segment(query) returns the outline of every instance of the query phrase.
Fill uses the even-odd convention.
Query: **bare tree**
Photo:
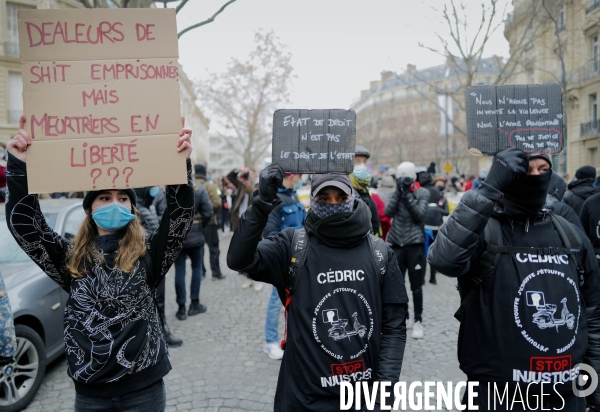
[[[196,90],[200,102],[213,121],[212,127],[217,136],[226,141],[229,147],[243,154],[245,166],[255,166],[260,158],[264,156],[271,142],[272,115],[278,105],[288,101],[289,95],[288,87],[292,76],[293,69],[290,63],[291,55],[273,31],[266,32],[257,31],[254,38],[255,48],[244,62],[235,58],[231,60],[226,71],[222,73],[210,73],[207,78],[196,83]]]
[[[95,0],[77,0],[89,8],[147,8],[156,2],[164,2],[165,8],[167,3],[174,0]],[[214,21],[216,17],[224,11],[226,7],[235,2],[237,0],[229,0],[220,7],[212,16],[207,19],[189,26],[179,32],[177,37],[180,38],[185,33],[194,29],[210,23]],[[175,9],[178,14],[188,2],[190,0],[181,0]]]

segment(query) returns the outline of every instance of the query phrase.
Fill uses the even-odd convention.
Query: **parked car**
[[[13,313],[17,340],[17,347],[14,363],[0,369],[0,412],[20,411],[33,399],[44,377],[47,364],[64,354],[63,316],[68,294],[47,276],[21,249],[8,230],[4,208],[0,212],[0,270],[6,285]],[[40,206],[48,224],[56,232],[67,239],[75,236],[85,216],[81,199],[49,199],[40,201]]]

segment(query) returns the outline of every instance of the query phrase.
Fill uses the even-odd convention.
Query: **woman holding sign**
[[[37,195],[28,195],[26,151],[33,142],[24,128],[25,118],[21,117],[20,131],[8,144],[8,161],[7,180],[9,197],[6,207],[7,224],[18,243],[37,265],[69,294],[65,310],[65,349],[68,365],[68,374],[74,380],[76,392],[75,411],[164,411],[166,396],[162,378],[170,371],[171,367],[154,297],[155,290],[168,271],[180,250],[192,224],[194,200],[191,177],[191,129],[182,129],[175,151],[186,152],[188,176],[188,185],[167,186],[168,205],[158,229],[146,239],[140,221],[133,189],[89,191],[82,203],[87,216],[73,241],[62,238],[48,227],[40,210]]]

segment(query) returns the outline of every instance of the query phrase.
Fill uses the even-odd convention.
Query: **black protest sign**
[[[282,109],[275,112],[273,118],[272,161],[282,167],[286,172],[295,173],[351,173],[354,165],[354,156],[356,141],[356,113],[352,110],[333,109],[315,110]]]
[[[469,151],[473,154],[493,155],[509,147],[516,147],[527,153],[536,153],[557,154],[563,150],[563,114],[561,89],[558,84],[540,85],[471,86],[466,90],[466,98],[467,128]]]

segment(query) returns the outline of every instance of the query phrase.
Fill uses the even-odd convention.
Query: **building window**
[[[529,28],[527,28],[525,35],[525,45],[524,47],[525,51],[531,50],[533,47],[533,30],[530,26]]]
[[[454,92],[458,91],[459,87],[459,85],[458,81],[452,81],[452,91]]]
[[[484,83],[485,85],[489,85],[491,81],[491,78],[489,77],[485,77],[484,79]]]
[[[599,53],[600,53],[598,41],[598,35],[596,35],[592,37],[592,69],[594,74],[598,73],[599,67],[600,69],[599,60]]]
[[[8,81],[8,103],[9,114],[8,112],[9,123],[14,124],[18,124],[20,118],[23,113],[23,100],[22,96],[23,90],[23,86],[22,75],[19,73],[9,72]]]
[[[565,30],[566,24],[566,5],[563,3],[558,5],[557,27],[558,32]]]
[[[593,166],[594,167],[598,167],[598,149],[599,148],[595,147],[593,148],[589,148],[588,151],[588,164]]]
[[[425,96],[427,92],[427,88],[426,85],[422,85],[421,88],[421,95]]]
[[[19,4],[7,2],[6,4],[7,14],[7,27],[8,31],[7,46],[6,55],[13,57],[20,57],[18,32],[17,13],[18,9],[32,9],[36,7]]]
[[[426,103],[420,103],[419,108],[419,113],[423,113],[426,109]]]
[[[412,97],[412,90],[409,86],[406,91],[406,95],[407,99],[411,99]]]
[[[590,120],[594,122],[598,121],[597,120],[597,94],[591,94],[590,96],[589,94],[590,110]]]

